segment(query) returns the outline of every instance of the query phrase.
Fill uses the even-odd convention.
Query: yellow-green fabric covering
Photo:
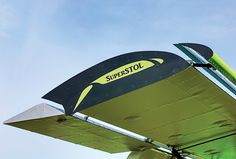
[[[236,74],[229,66],[225,64],[223,60],[215,53],[213,53],[213,56],[208,60],[210,64],[212,64],[216,70],[217,69],[219,71],[235,85],[236,85]]]
[[[111,131],[91,124],[81,120],[69,116],[65,116],[62,112],[60,112],[54,108],[47,105],[45,106],[41,104],[30,109],[5,122],[5,124],[28,130],[34,132],[44,135],[59,139],[73,143],[100,150],[111,153],[125,152],[128,151],[137,151],[140,149],[148,148],[152,148],[152,145],[131,138]],[[56,112],[51,115],[47,115],[52,111]],[[35,119],[36,116],[40,116],[40,117]]]
[[[104,121],[151,138],[164,144],[177,146],[178,148],[182,148],[230,133],[236,132],[236,101],[224,91],[193,67],[186,68],[187,69],[161,81],[152,84],[96,105],[83,110],[81,112]],[[199,154],[204,157],[209,159],[213,156],[206,152],[210,149],[214,149],[218,154],[222,154],[226,151],[236,158],[235,152],[236,148],[236,136],[232,136],[232,140],[222,139],[218,141],[219,144],[214,144],[209,147],[206,145],[202,145],[197,148],[186,150],[195,154]],[[222,148],[221,144],[225,146],[228,149]],[[232,150],[231,153],[227,151]]]
[[[137,151],[131,152],[127,159],[166,159],[171,157],[171,155],[168,155],[164,153],[154,150],[152,150],[148,149],[148,150],[141,151]]]

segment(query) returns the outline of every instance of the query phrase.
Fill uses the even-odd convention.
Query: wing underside
[[[100,150],[111,153],[125,152],[130,151],[137,151],[141,149],[148,149],[154,147],[151,145],[131,138],[108,130],[92,124],[74,118],[70,116],[66,116],[62,110],[58,109],[47,104],[43,103],[35,106],[28,110],[6,121],[5,124],[6,124],[30,131],[62,140],[73,143]]]
[[[152,154],[156,151],[149,152],[150,149],[159,149],[153,144],[140,141],[121,134],[116,133],[88,123],[74,119],[73,114],[79,112],[127,130],[149,138],[162,144],[176,149],[182,155],[193,155],[208,159],[220,158],[236,158],[236,100],[185,60],[178,56],[171,53],[163,52],[137,52],[116,57],[103,62],[75,76],[51,91],[43,97],[63,105],[67,116],[60,110],[45,104],[37,106],[7,121],[7,124],[42,134],[89,147],[112,153],[130,151],[136,151],[129,157]],[[42,114],[39,110],[48,110]],[[203,46],[199,51],[205,51]]]
[[[236,146],[235,142],[236,136],[232,135],[230,139],[224,138],[217,141],[222,144],[213,144],[209,148],[207,143],[191,149],[183,149],[186,147],[207,141],[210,139],[218,138],[227,134],[236,134],[236,127],[235,123],[236,119],[236,113],[235,108],[236,104],[234,99],[213,83],[194,68],[188,68],[188,69],[169,78],[129,93],[80,111],[96,118],[123,128],[151,138],[167,145],[172,145],[179,148],[193,153],[200,154],[207,158],[211,158],[213,151],[218,153],[213,155],[218,155],[226,151],[233,150],[231,154],[234,155]]]

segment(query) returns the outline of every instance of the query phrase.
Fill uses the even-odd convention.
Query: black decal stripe
[[[207,60],[208,60],[213,56],[213,52],[212,49],[206,46],[201,44],[189,43],[180,43],[175,45],[180,45],[188,47],[192,49],[198,53],[202,56]]]
[[[105,74],[109,73],[115,69],[130,63],[142,60],[151,61],[148,59],[156,58],[160,58],[165,61],[161,64],[155,64],[154,66],[147,69],[123,78],[113,81],[112,80],[115,77],[110,77],[108,78],[112,81],[104,85],[96,83],[92,84],[94,86],[91,90],[86,96],[76,110],[79,111],[91,106],[121,95],[131,91],[151,84],[166,78],[179,72],[186,69],[189,65],[187,61],[176,55],[171,53],[158,51],[144,51],[140,52],[136,52],[124,54],[107,60],[100,63],[78,74],[60,85],[42,97],[45,99],[47,99],[63,105],[65,110],[66,114],[72,114],[75,106],[82,91],[94,81]]]

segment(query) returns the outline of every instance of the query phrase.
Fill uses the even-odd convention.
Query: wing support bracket
[[[184,159],[177,150],[173,147],[172,150],[172,156],[176,158],[177,159]]]
[[[199,63],[193,63],[192,66],[195,67],[200,67],[209,68],[213,68],[213,66],[209,63],[205,64]]]
[[[194,67],[196,67],[209,68],[207,69],[211,68],[215,70],[213,66],[211,65],[213,64],[207,63],[196,63],[192,60],[187,60],[190,65]]]

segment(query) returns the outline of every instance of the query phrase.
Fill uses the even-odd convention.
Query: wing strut
[[[78,113],[73,114],[72,116],[78,119],[82,120],[86,122],[88,122],[94,125],[96,125],[117,133],[122,134],[129,137],[134,138],[141,141],[154,145],[158,151],[163,152],[167,154],[171,155],[177,159],[184,159],[177,150],[176,150],[173,146],[171,152],[170,149],[164,145],[155,141],[151,139],[138,134],[132,132],[121,128],[108,123],[102,121],[77,112]]]
[[[127,130],[105,122],[91,117],[78,112],[72,115],[72,116],[77,119],[82,120],[86,122],[90,123],[109,130],[126,136],[136,139],[140,141],[142,141],[153,145],[158,148],[157,149],[158,150],[164,152],[168,153],[166,154],[171,154],[167,152],[171,150],[166,146],[165,145],[151,139],[135,133]],[[162,149],[165,149],[166,149],[166,151],[162,151]]]

